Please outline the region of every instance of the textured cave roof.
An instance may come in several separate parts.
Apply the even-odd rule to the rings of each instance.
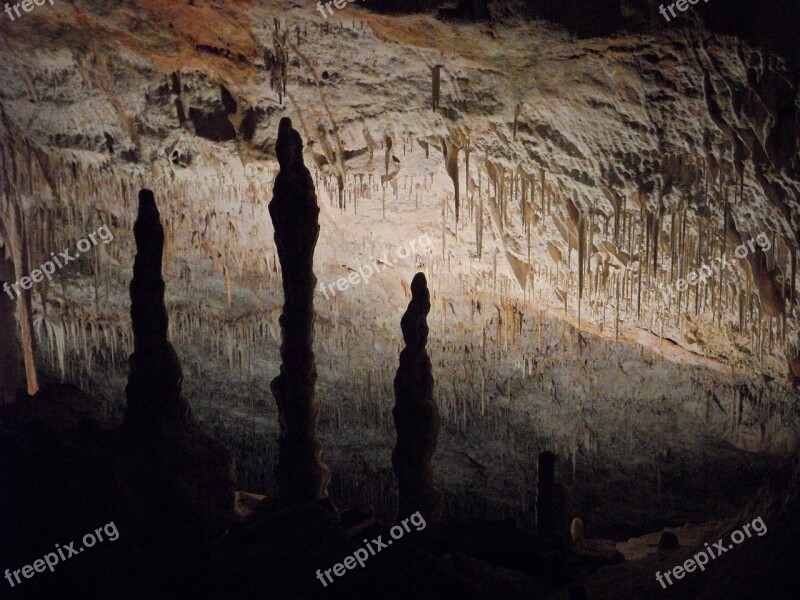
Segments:
[[[731,195],[733,223],[743,237],[774,231],[779,244],[768,266],[785,286],[798,239],[797,85],[784,60],[737,38],[688,27],[625,27],[604,37],[577,38],[555,23],[524,18],[521,3],[493,3],[494,23],[439,20],[435,14],[382,15],[351,5],[324,23],[315,8],[287,2],[183,3],[150,0],[136,3],[82,2],[41,7],[13,23],[3,21],[2,104],[6,144],[26,141],[52,158],[39,164],[43,171],[72,163],[125,177],[174,182],[186,197],[170,199],[177,224],[175,255],[189,267],[216,254],[231,257],[241,272],[264,272],[263,250],[272,238],[269,223],[244,217],[203,184],[218,177],[245,187],[249,175],[275,173],[274,140],[279,116],[292,115],[307,142],[306,162],[312,165],[327,143],[356,155],[340,165],[353,183],[360,176],[384,174],[381,140],[391,135],[397,173],[389,185],[386,218],[378,191],[358,203],[357,212],[335,210],[335,177],[330,165],[319,169],[323,230],[317,260],[320,280],[333,280],[367,262],[380,244],[397,246],[424,233],[441,238],[441,197],[450,193],[444,263],[459,276],[441,284],[443,293],[467,299],[476,283],[497,269],[518,297],[531,278],[530,268],[562,278],[557,284],[539,282],[535,293],[557,314],[566,290],[571,320],[577,316],[576,248],[570,248],[575,214],[592,215],[594,248],[588,265],[637,272],[643,262],[635,249],[609,245],[615,201],[623,201],[632,215],[638,210],[663,213],[662,254],[669,217],[685,208],[690,241],[699,233],[712,247],[723,238],[724,193]],[[550,212],[535,216],[529,258],[522,209],[512,202],[502,223],[487,215],[482,256],[478,259],[475,226],[464,214],[456,234],[451,186],[439,145],[467,139],[471,148],[472,180],[486,188],[487,167],[534,178],[537,198],[544,172]],[[710,314],[696,315],[686,306],[681,326],[668,320],[675,306],[659,304],[657,288],[644,286],[649,316],[632,328],[630,337],[656,348],[662,335],[699,360],[700,354],[777,374],[786,372],[781,344],[765,361],[756,360],[746,332],[722,334]],[[290,56],[287,96],[281,106],[264,69],[262,48],[271,47],[275,17],[289,30]],[[190,234],[212,210],[229,215],[241,235],[198,243]],[[64,201],[111,213],[122,227],[128,219],[112,198],[76,193]],[[430,67],[442,64],[442,111],[430,111]],[[735,265],[728,285],[757,296],[747,264]],[[370,295],[402,305],[402,288],[389,280],[385,292],[370,287]],[[180,125],[174,108],[173,72],[180,77],[180,97],[189,119]],[[787,340],[795,339],[797,307],[787,309]],[[378,143],[373,160],[365,152],[365,128]],[[596,329],[601,318],[584,308],[582,319]],[[192,157],[188,168],[171,159],[176,151]],[[725,28],[716,8],[707,16],[714,27]],[[56,203],[46,189],[32,202]],[[404,267],[395,276],[409,280],[413,270]],[[794,115],[795,129],[787,130],[786,114]],[[516,138],[513,124],[516,107],[520,107]],[[639,2],[630,13],[643,18]],[[211,295],[221,308],[224,294]],[[428,158],[419,144],[430,146]]]

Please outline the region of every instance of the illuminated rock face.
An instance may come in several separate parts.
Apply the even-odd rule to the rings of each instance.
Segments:
[[[545,448],[573,465],[578,483],[591,481],[591,470],[610,464],[621,479],[634,479],[639,457],[652,466],[636,493],[656,495],[684,457],[703,478],[702,433],[741,448],[785,451],[787,434],[782,417],[793,400],[789,376],[797,377],[798,313],[796,284],[798,213],[797,88],[782,61],[738,39],[675,27],[621,32],[613,38],[581,40],[549,24],[494,9],[493,25],[469,27],[421,13],[400,18],[369,13],[356,2],[324,21],[312,5],[301,11],[286,0],[270,1],[253,13],[243,5],[142,1],[145,26],[132,32],[125,7],[55,5],[3,30],[14,59],[1,61],[3,154],[11,184],[4,200],[22,215],[16,237],[26,240],[33,268],[106,222],[118,239],[31,289],[37,366],[110,399],[108,414],[118,414],[133,345],[127,294],[139,189],[154,189],[164,226],[166,295],[171,341],[182,360],[184,393],[196,416],[209,419],[237,448],[244,488],[272,496],[280,424],[268,383],[279,371],[284,279],[267,205],[279,167],[274,151],[279,119],[289,115],[303,138],[320,210],[313,271],[322,283],[344,284],[317,297],[314,352],[318,372],[319,436],[342,495],[379,506],[392,502],[393,382],[402,345],[398,323],[410,300],[403,282],[424,271],[431,298],[429,346],[442,427],[438,442],[436,483],[448,494],[470,487],[511,512],[529,508],[536,484],[528,464]],[[284,102],[262,51],[278,42],[287,52]],[[731,256],[735,247],[765,231],[775,245],[749,263]],[[434,247],[393,264],[394,250],[428,232]],[[224,135],[210,135],[189,116],[224,115]],[[119,41],[87,54],[71,32],[86,29],[86,36]],[[348,286],[348,278],[363,265],[381,265],[367,285]],[[707,264],[720,272],[679,290],[678,283]],[[726,218],[743,240],[728,240]],[[708,2],[720,13],[734,14],[725,3]],[[319,495],[324,474],[306,492]]]
[[[281,374],[270,382],[277,406],[280,429],[278,460],[275,471],[281,499],[294,504],[327,498],[330,472],[320,459],[321,447],[316,435],[319,404],[315,392],[317,376],[313,346],[315,313],[313,299],[317,279],[313,272],[313,257],[319,233],[319,210],[311,176],[303,161],[302,140],[289,119],[284,117],[280,123],[276,151],[280,167],[269,208],[275,231],[275,241],[281,266],[284,297],[283,311],[280,317],[281,337]]]

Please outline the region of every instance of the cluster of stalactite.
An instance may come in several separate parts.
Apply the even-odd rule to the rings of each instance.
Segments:
[[[121,311],[105,314],[81,309],[79,305],[70,305],[64,312],[46,317],[38,313],[34,319],[34,329],[38,343],[38,350],[47,365],[63,380],[82,379],[100,370],[116,370],[126,368],[126,356],[132,352],[132,333],[129,321]],[[279,341],[279,331],[275,311],[230,319],[210,313],[206,310],[178,304],[167,303],[170,314],[169,335],[181,348],[196,348],[199,355],[208,353],[224,358],[224,364],[231,373],[253,374],[260,344],[268,340]]]
[[[432,173],[420,177],[412,175],[405,175],[399,178],[399,169],[394,169],[388,176],[384,175],[376,176],[372,173],[364,173],[352,172],[347,174],[340,179],[327,173],[317,172],[317,182],[321,195],[327,195],[329,205],[333,207],[339,206],[339,197],[342,201],[341,208],[346,211],[350,206],[354,213],[358,213],[359,202],[365,203],[380,194],[382,200],[384,217],[386,209],[386,193],[389,188],[395,203],[401,199],[414,202],[414,207],[417,208],[433,195]]]
[[[455,190],[443,200],[442,255],[424,258],[434,296],[443,288],[478,295],[485,291],[521,298],[528,300],[554,293],[568,311],[617,332],[620,322],[636,322],[665,337],[673,327],[685,332],[700,314],[748,342],[756,358],[783,351],[791,371],[797,354],[790,344],[795,335],[797,250],[765,222],[762,230],[741,231],[741,217],[753,202],[741,169],[727,162],[666,157],[656,188],[643,185],[638,193],[624,195],[611,183],[594,202],[576,196],[560,178],[503,157],[470,151],[470,133],[454,129],[440,136],[412,139],[411,133],[378,136],[378,144],[364,125],[365,153],[382,147],[385,161],[374,173],[328,172],[327,165],[340,163],[345,154],[337,134],[317,129],[324,152],[316,170],[320,190],[329,194],[332,205],[358,211],[358,204],[392,188],[395,202],[413,199],[414,207],[429,204],[435,192],[434,170],[444,164]],[[174,180],[174,173],[149,173],[140,168],[112,169],[107,158],[79,159],[67,151],[42,151],[8,130],[3,137],[3,157],[9,177],[3,193],[4,223],[10,243],[24,231],[28,244],[17,243],[19,256],[28,253],[20,271],[26,272],[105,222],[115,231],[131,228],[134,210],[129,201],[140,186],[169,191],[172,201],[163,203],[167,251],[187,243],[211,261],[226,285],[230,307],[235,279],[254,272],[271,279],[281,274],[276,255],[262,243],[272,235],[263,200],[276,173],[248,167],[243,178],[207,177]],[[131,334],[118,315],[97,314],[93,331],[92,316],[67,303],[71,278],[57,272],[53,281],[34,287],[47,311],[36,315],[30,299],[17,301],[19,311],[27,310],[27,356],[34,355],[33,331],[47,339],[40,348],[63,373],[71,362],[67,355],[74,351],[90,361],[106,352],[114,363],[118,348],[129,348]],[[219,324],[178,308],[176,338],[206,336],[234,368],[250,368],[253,342],[264,335],[264,323],[274,337],[274,319],[265,315]],[[115,241],[81,262],[96,310],[106,301],[115,276],[113,265],[124,261],[131,248],[130,237],[118,236]],[[467,243],[474,242],[482,264],[475,274],[452,271],[446,245],[453,232]],[[720,258],[724,251],[733,268],[667,298],[658,289],[676,289],[677,280]],[[401,175],[392,158],[413,149],[419,143],[431,160],[432,172],[419,176]],[[744,260],[734,256],[735,248],[763,231],[773,244],[769,252],[750,251]],[[179,275],[188,290],[197,275],[188,263]],[[536,240],[551,220],[561,239]],[[531,250],[544,240],[551,261]],[[216,199],[202,207],[190,201],[198,196]],[[338,295],[331,307],[343,308],[348,300]],[[98,350],[89,349],[88,339],[99,339]],[[514,248],[503,246],[506,238],[518,240]],[[431,143],[444,153],[428,155]],[[501,252],[487,252],[487,239]],[[514,107],[515,122],[520,117],[521,107]],[[376,178],[392,174],[388,182]]]
[[[582,396],[569,389],[554,389],[546,376],[549,371],[567,369],[580,358],[580,344],[571,328],[560,329],[548,322],[542,311],[529,309],[525,303],[511,295],[513,281],[507,281],[508,295],[498,295],[491,282],[484,280],[467,317],[459,318],[452,314],[447,295],[441,290],[433,294],[438,316],[431,328],[438,350],[433,355],[434,370],[449,375],[436,381],[436,390],[443,421],[458,431],[466,431],[472,427],[496,433],[504,427],[504,412],[495,405],[498,390],[513,399],[521,382],[554,393],[566,402],[582,402]],[[398,345],[383,346],[382,352],[371,351],[373,358],[367,366],[362,359],[364,350],[385,343],[375,332],[364,333],[345,320],[350,310],[345,295],[338,295],[330,302],[319,302],[317,328],[317,365],[327,381],[347,381],[347,394],[357,406],[359,423],[392,432],[391,405],[386,401],[393,393],[391,384],[396,366],[395,358],[402,348]],[[264,357],[264,341],[275,343],[280,339],[276,312],[223,323],[205,311],[170,304],[170,335],[185,356],[192,347],[200,355],[225,356],[232,373],[254,378],[259,374],[254,368]],[[41,320],[40,351],[50,355],[50,365],[64,360],[66,376],[72,378],[78,369],[85,376],[91,374],[90,368],[103,368],[113,359],[115,368],[124,369],[124,358],[131,348],[130,327],[116,320],[95,322],[89,311],[50,327]],[[336,414],[335,423],[345,429],[351,426],[346,413],[332,407]],[[567,456],[572,450],[565,440],[554,440],[553,447]],[[435,260],[431,280],[440,280]],[[613,356],[613,347],[608,340],[607,354]],[[553,350],[553,341],[560,341],[558,353]],[[779,419],[768,428],[781,425]],[[453,277],[450,284],[460,280]]]
[[[468,133],[453,130],[446,136],[424,140],[402,135],[403,152],[412,151],[413,142],[435,146],[464,162],[446,169],[463,194],[457,206],[453,193],[444,206],[441,256],[413,257],[431,276],[432,293],[445,289],[474,294],[490,291],[531,300],[555,295],[567,310],[618,334],[620,322],[636,322],[660,336],[671,336],[670,327],[684,332],[697,315],[706,315],[715,324],[747,341],[757,359],[784,352],[791,372],[791,341],[796,335],[796,250],[765,223],[763,229],[742,233],[736,216],[748,208],[749,195],[732,165],[666,157],[662,187],[626,196],[608,185],[603,198],[590,205],[548,174],[479,154],[470,161]],[[6,135],[3,151],[10,177],[3,195],[5,228],[16,222],[27,232],[27,263],[17,270],[28,272],[62,249],[73,248],[76,241],[104,223],[117,232],[131,227],[134,211],[129,200],[140,185],[168,191],[174,201],[162,202],[167,252],[187,247],[200,252],[218,272],[231,307],[235,279],[256,273],[270,281],[281,273],[275,252],[263,243],[273,235],[263,200],[274,180],[275,170],[248,167],[243,178],[209,177],[173,179],[174,174],[111,169],[107,163],[74,159],[68,152],[53,151],[46,154],[13,135]],[[88,363],[118,360],[117,348],[130,346],[130,334],[121,314],[104,315],[102,309],[132,243],[129,236],[117,235],[114,241],[80,260],[80,272],[86,275],[96,319],[69,303],[71,275],[56,271],[53,281],[34,286],[29,314],[30,338],[42,331],[42,350],[62,374],[81,361],[66,356],[75,351]],[[178,323],[199,323],[194,330],[180,326],[174,335],[181,341],[204,331],[214,347],[223,350],[229,367],[251,369],[254,341],[264,336],[262,324],[275,320],[266,315],[247,316],[235,324],[227,317],[220,326],[178,306],[174,316]],[[343,178],[317,168],[317,183],[332,205],[358,210],[358,204],[387,191],[375,173],[347,172]],[[402,198],[406,206],[428,206],[436,193],[433,169],[423,176],[397,175],[390,180],[396,204]],[[482,266],[468,274],[452,269],[446,243],[452,232],[475,244]],[[680,292],[675,283],[705,265],[718,264],[723,251],[732,267]],[[766,253],[757,248],[745,258],[735,256],[736,248],[760,233],[768,234],[772,248]],[[200,274],[188,261],[178,274],[187,293]],[[561,238],[536,240],[550,220]],[[696,197],[723,206],[723,222]],[[535,253],[536,243],[544,242],[551,261]],[[92,351],[83,340],[98,338],[101,346]],[[216,198],[214,204],[193,202],[198,197]],[[34,313],[37,296],[46,311]],[[514,248],[503,245],[507,238],[518,240]],[[487,239],[500,250],[487,253]],[[346,300],[337,296],[333,305],[341,307]],[[658,291],[664,289],[677,292],[673,298]],[[24,310],[25,302],[18,300],[17,310]],[[699,197],[682,190],[703,192]],[[391,146],[400,154],[400,142]],[[31,338],[31,357],[36,346]]]
[[[497,267],[469,278],[450,268],[449,260],[428,256],[427,267],[433,281],[432,295],[443,318],[434,329],[440,348],[434,356],[434,370],[453,375],[438,382],[436,390],[445,423],[455,424],[460,432],[476,426],[513,444],[521,444],[506,428],[507,410],[495,405],[496,389],[513,400],[519,378],[530,378],[540,382],[543,388],[568,404],[584,402],[583,395],[574,396],[569,390],[553,388],[544,375],[553,369],[566,369],[580,357],[580,345],[573,334],[558,334],[563,343],[561,353],[555,353],[546,345],[553,332],[546,333],[542,342],[543,314],[539,311],[531,312],[517,296],[515,279],[498,273]],[[348,390],[359,406],[359,422],[392,430],[391,406],[386,399],[392,396],[391,384],[399,346],[392,348],[372,367],[366,369],[354,349],[364,335],[337,317],[320,323],[321,341],[320,363],[339,376],[346,371],[352,383]],[[221,323],[211,316],[187,308],[171,307],[173,339],[206,338],[218,354],[228,353],[228,363],[237,366],[229,352],[250,356],[265,336],[278,337],[276,319],[271,315],[258,316],[234,322]],[[131,350],[130,330],[103,322],[93,324],[91,314],[87,312],[64,320],[62,342],[57,331],[44,334],[48,339],[48,352],[58,353],[58,349],[70,345],[88,355],[109,350],[114,358]],[[445,290],[457,289],[457,284],[474,294],[470,323],[484,330],[481,339],[462,340],[448,327],[449,309]],[[488,189],[519,188],[546,207],[557,199],[556,192],[547,186],[543,197],[536,193],[536,182],[546,181],[542,173],[535,179],[507,173],[502,177],[480,176]],[[525,451],[532,455],[544,446],[554,448],[558,454],[572,457],[595,448],[596,442],[589,429],[570,437],[536,440]],[[215,179],[207,183],[214,193],[236,197],[258,192],[243,190],[232,191]],[[533,280],[553,282],[553,271],[543,265],[532,265]],[[337,414],[336,425],[348,428],[348,414],[339,407],[331,407]],[[498,208],[491,216],[505,228],[514,213],[507,208],[506,221],[501,221],[502,210]],[[338,295],[329,310],[344,314],[345,298]],[[739,393],[737,409],[729,412],[742,417],[741,403],[753,402],[747,395]],[[563,221],[574,224],[582,218],[576,205]],[[167,222],[165,237],[177,236],[180,229]],[[497,372],[491,365],[512,364],[514,372]],[[280,275],[278,265],[266,266],[268,277]],[[364,239],[365,248],[379,250],[378,241]],[[560,409],[555,404],[550,418],[561,418]],[[465,214],[474,214],[467,199]],[[242,368],[251,361],[241,359],[237,365]],[[186,195],[197,193],[188,183]],[[43,319],[39,326],[47,332],[47,322]],[[209,227],[221,235],[225,228]],[[100,170],[95,182],[104,177]],[[537,215],[531,206],[528,215]],[[612,398],[610,403],[626,401]]]
[[[42,198],[49,198],[51,193],[45,176],[46,166],[41,163],[46,157],[9,126],[8,121],[4,118],[0,124],[0,177],[2,184],[0,203],[0,241],[3,247],[4,281],[23,273],[30,273],[40,263],[36,261],[36,249],[42,247],[31,244],[29,236],[36,236],[39,230],[36,226],[35,217],[42,204]],[[26,385],[28,394],[35,394],[39,389],[38,377],[35,362],[35,344],[33,328],[32,290],[23,288],[15,303],[21,332]],[[1,342],[8,345],[17,345],[16,335],[11,339],[11,327],[4,327],[2,331],[4,338]],[[16,376],[12,369],[3,369],[4,389],[12,385]],[[3,309],[6,324],[13,305],[3,301]]]
[[[4,261],[10,264],[4,277],[11,283],[65,252],[78,258],[13,299],[4,304],[6,313],[18,313],[28,393],[38,390],[35,356],[40,353],[47,366],[63,377],[76,377],[81,381],[98,366],[118,367],[132,348],[131,330],[124,311],[111,307],[110,296],[126,279],[120,267],[128,262],[133,248],[130,232],[136,212],[131,200],[142,187],[154,187],[170,197],[161,203],[165,219],[165,245],[167,252],[190,249],[201,253],[219,273],[225,284],[230,309],[233,278],[257,273],[270,281],[281,273],[274,250],[262,245],[273,233],[262,198],[267,195],[277,170],[246,168],[244,179],[224,176],[176,179],[171,172],[145,172],[142,168],[112,169],[105,159],[89,160],[73,156],[70,152],[50,149],[47,153],[4,126],[0,142],[4,178],[0,209]],[[254,340],[268,334],[277,337],[270,314],[215,320],[206,312],[179,306],[176,311],[175,335],[182,341],[195,338],[195,333],[227,357],[228,366],[249,370]],[[75,244],[104,225],[114,234],[113,240],[99,242],[92,251],[79,257]],[[174,273],[185,285],[174,291],[187,293],[192,285],[203,280],[189,261],[180,261],[180,273]],[[214,198],[214,202],[192,203],[194,198]],[[77,290],[89,290],[79,293],[83,303],[74,299]],[[8,347],[17,345],[9,339]]]
[[[557,178],[521,165],[510,166],[507,160],[481,156],[470,165],[470,135],[453,128],[445,135],[417,140],[427,153],[431,144],[440,148],[455,191],[442,197],[442,258],[447,258],[448,235],[453,231],[458,242],[463,213],[473,225],[477,256],[482,259],[487,236],[499,246],[500,257],[491,254],[487,272],[510,271],[521,288],[523,298],[533,298],[537,290],[554,295],[569,313],[588,318],[605,330],[611,323],[618,337],[620,322],[634,322],[663,337],[671,335],[670,327],[682,332],[696,316],[706,314],[715,325],[725,324],[729,332],[748,338],[756,356],[785,352],[787,338],[796,328],[785,307],[794,305],[794,285],[788,284],[784,293],[777,281],[796,282],[796,253],[791,245],[764,226],[774,244],[770,254],[750,251],[746,261],[733,256],[736,248],[762,232],[752,232],[741,240],[735,230],[735,214],[744,201],[741,183],[733,167],[709,159],[705,164],[667,155],[663,162],[662,189],[644,187],[628,197],[608,185],[602,197],[592,202],[579,198]],[[417,183],[398,177],[399,169],[389,172],[392,138],[384,138],[385,165],[380,188],[373,173],[331,175],[318,170],[321,191],[328,194],[332,205],[358,210],[358,204],[380,192],[385,216],[387,182],[393,189],[395,202],[407,190],[416,207],[432,197],[433,172]],[[679,280],[706,265],[719,261],[723,251],[735,267],[709,282],[672,294]],[[544,231],[539,226],[551,222],[561,238],[544,240],[552,262],[542,261],[533,250]],[[715,225],[720,216],[702,203],[711,198],[721,198],[723,225]],[[502,241],[508,238],[526,241],[509,249]],[[696,201],[701,190],[704,200]]]
[[[475,231],[466,241],[474,242],[479,259],[484,257],[487,235],[496,246],[488,271],[497,271],[498,252],[504,270],[518,281],[523,297],[534,297],[537,283],[558,298],[567,313],[587,316],[604,330],[611,322],[618,337],[620,322],[632,322],[662,337],[686,332],[699,315],[748,344],[762,366],[764,355],[790,354],[788,343],[797,333],[797,254],[795,241],[781,235],[780,221],[751,223],[748,233],[738,231],[751,211],[753,192],[744,186],[743,174],[733,164],[712,159],[690,159],[680,156],[665,156],[655,185],[640,184],[634,194],[619,193],[612,184],[605,185],[603,197],[592,200],[580,197],[559,179],[507,160],[483,156],[469,164],[469,134],[453,129],[448,134],[419,141],[426,151],[432,144],[440,148],[455,192],[442,200],[442,256],[446,256],[447,238],[453,232],[458,244],[464,214]],[[542,262],[539,253],[531,253],[537,242],[544,242],[551,260]],[[547,230],[539,226],[551,223],[560,238],[537,240],[537,235],[547,236]],[[695,286],[693,273],[713,273]],[[507,239],[516,240],[515,247],[507,247]],[[465,149],[463,164],[458,157],[461,149]],[[464,186],[458,185],[463,171]]]
[[[287,76],[287,71],[289,62],[288,45],[287,43],[289,34],[288,29],[281,30],[281,23],[279,19],[275,17],[274,21],[273,42],[273,49],[264,48],[264,62],[266,67],[270,72],[270,85],[272,90],[278,93],[279,103],[283,105],[283,99],[286,94]],[[299,44],[299,29],[296,29],[296,34]]]

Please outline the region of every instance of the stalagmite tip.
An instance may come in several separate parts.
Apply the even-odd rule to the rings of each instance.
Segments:
[[[413,279],[410,287],[412,295],[412,298],[418,298],[422,296],[429,296],[426,277],[425,277],[424,273],[420,272],[415,275]]]
[[[302,153],[303,144],[301,136],[297,131],[293,129],[291,119],[286,116],[280,120],[278,135],[276,143],[276,153],[281,169],[291,168],[296,165],[303,164]]]
[[[148,189],[141,189],[138,196],[139,202],[139,213],[140,215],[145,211],[155,210],[157,213],[157,210],[154,195],[152,191]]]

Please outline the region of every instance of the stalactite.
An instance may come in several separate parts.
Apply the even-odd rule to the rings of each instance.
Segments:
[[[465,176],[464,189],[469,197],[471,192],[469,188],[470,178],[470,164],[471,144],[470,133],[468,129],[467,129],[463,136],[461,141],[463,146],[465,165]]]
[[[462,135],[456,130],[452,130],[449,137],[442,136],[440,139],[441,147],[444,157],[446,165],[446,170],[454,186],[456,232],[458,231],[459,215],[459,186],[458,163],[458,154],[462,147]]]
[[[523,104],[520,102],[515,105],[514,111],[513,130],[513,138],[516,142],[517,137],[518,125],[518,121],[521,114]]]
[[[15,310],[15,302],[13,298],[8,298],[5,292],[0,289],[0,405],[12,403],[15,399],[20,378],[20,357],[18,351],[17,329],[14,316]],[[4,288],[8,282],[14,282],[16,278],[13,262],[5,254],[5,249],[2,243],[4,239],[2,228],[2,220],[0,220],[0,288]]]
[[[438,65],[431,66],[432,80],[432,109],[435,113],[439,109],[440,99],[441,71],[442,65]]]
[[[483,194],[478,191],[479,201],[477,212],[476,227],[476,245],[477,257],[479,261],[482,259],[483,243],[483,224],[484,198]]]
[[[788,371],[789,379],[795,389],[800,388],[800,347],[790,345],[787,349],[786,353],[788,365]]]
[[[7,243],[16,273],[30,273],[32,269],[26,241],[26,223],[22,205],[18,198],[18,190],[12,179],[16,173],[14,155],[15,149],[11,147],[7,158],[5,147],[0,146],[1,169],[7,174],[3,179],[3,198],[0,207],[0,224],[4,230],[3,237]],[[33,321],[31,295],[31,290],[23,288],[17,304],[18,316],[20,326],[27,391],[30,396],[38,393],[39,385],[35,362],[35,342],[33,330]],[[9,177],[8,161],[12,162]],[[28,181],[32,179],[29,174]]]
[[[790,304],[793,308],[796,304],[796,291],[798,283],[797,280],[797,275],[798,255],[797,248],[793,247],[790,250],[790,300]]]
[[[391,160],[393,144],[393,139],[387,134],[384,138],[384,153],[385,171],[385,175],[389,175],[389,167]]]
[[[279,98],[279,104],[283,105],[283,98],[286,94],[287,72],[287,67],[289,63],[288,48],[288,30],[281,32],[280,21],[274,17],[273,46],[273,50],[264,49],[264,61],[266,66],[270,71],[270,86],[273,91],[277,90]]]

